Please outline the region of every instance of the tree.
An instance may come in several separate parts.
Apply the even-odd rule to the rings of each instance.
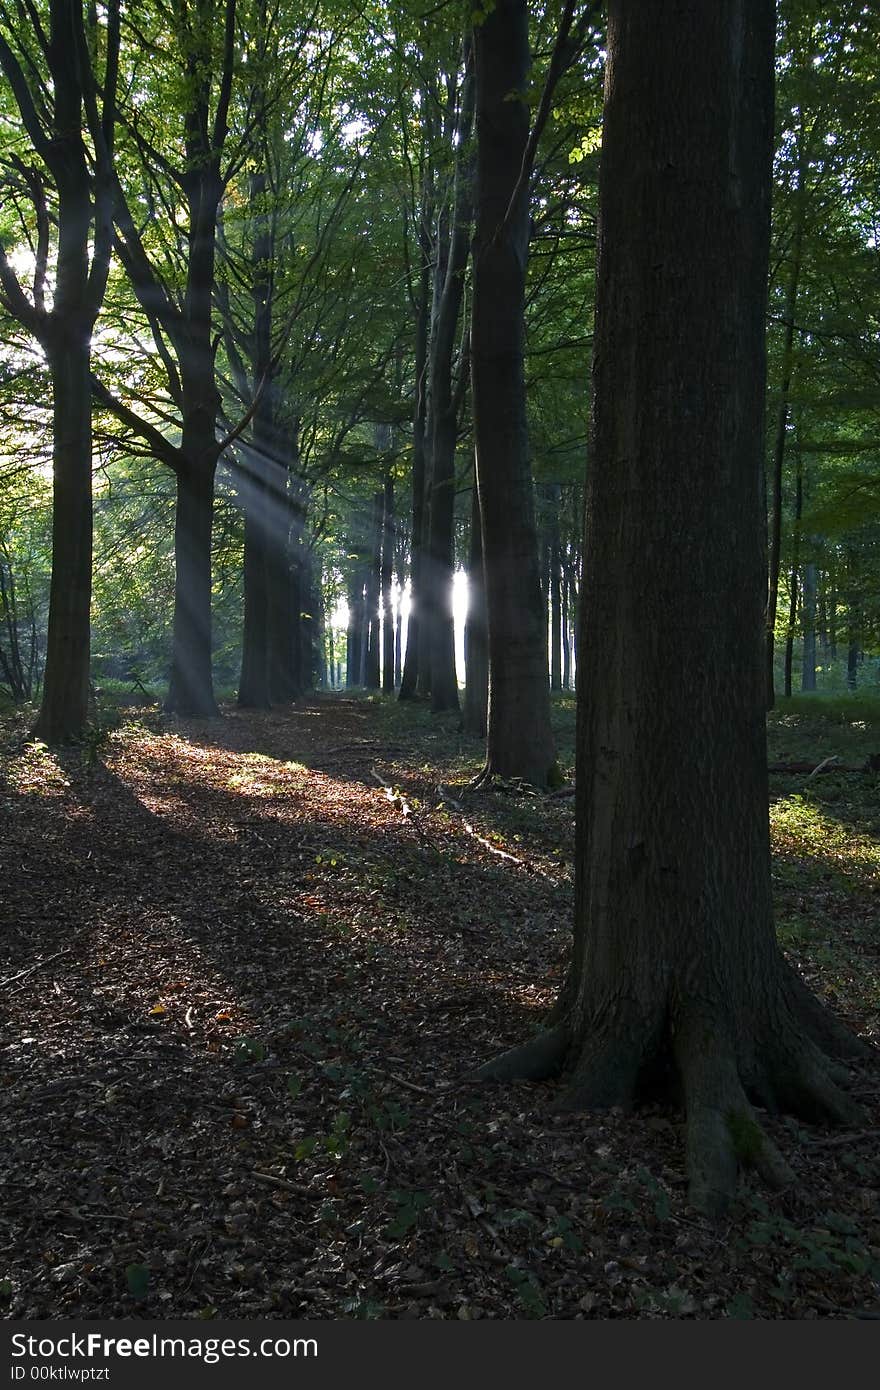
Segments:
[[[215,472],[229,439],[216,437],[221,398],[217,381],[213,305],[219,210],[230,173],[246,150],[248,130],[230,142],[230,113],[236,67],[237,0],[184,0],[169,14],[159,15],[155,33],[141,31],[136,16],[128,16],[128,27],[143,47],[129,49],[128,87],[135,95],[129,111],[119,115],[132,148],[129,158],[142,176],[136,192],[119,176],[115,182],[115,248],[151,332],[156,358],[165,368],[166,407],[162,419],[179,421],[180,445],[172,443],[152,422],[93,380],[97,402],[152,447],[155,456],[175,472],[177,495],[175,526],[175,604],[172,659],[167,708],[184,716],[205,717],[217,714],[211,671],[211,553]],[[162,112],[176,118],[179,140],[166,129],[147,129],[143,94],[168,104]],[[158,222],[166,240],[156,245],[156,219],[140,222],[140,206],[182,210]]]
[[[473,255],[473,298],[471,337],[473,411],[487,611],[490,684],[485,775],[516,776],[545,787],[557,765],[550,721],[546,628],[540,583],[532,478],[529,461],[523,360],[525,285],[529,237],[529,176],[541,123],[539,114],[531,139],[525,94],[530,63],[527,0],[499,0],[475,28],[477,167],[476,228]],[[544,90],[550,92],[561,69],[571,23],[571,6],[566,6],[566,18]]]
[[[0,8],[0,62],[37,162],[31,163],[16,153],[10,162],[22,193],[31,201],[35,223],[32,292],[26,293],[0,241],[0,306],[26,327],[43,347],[53,387],[53,555],[46,662],[41,705],[34,732],[49,744],[80,737],[88,721],[92,547],[92,439],[90,377],[92,331],[105,294],[112,242],[112,186],[114,115],[119,50],[119,3],[111,0],[101,27],[91,14],[87,25],[81,0],[50,0],[47,18],[30,9],[31,34],[26,33],[19,14]],[[54,243],[55,265],[48,308],[49,270]],[[56,206],[50,207],[46,184],[47,173]],[[101,48],[103,75],[97,70]]]
[[[722,1212],[734,1189],[739,1162],[751,1162],[772,1182],[792,1176],[755,1118],[751,1099],[811,1118],[855,1119],[859,1110],[832,1078],[831,1055],[854,1055],[862,1046],[814,1000],[777,949],[772,922],[764,713],[765,512],[763,487],[764,335],[773,121],[774,0],[671,1],[640,5],[611,0],[600,199],[592,457],[587,489],[579,693],[576,909],[572,962],[549,1029],[483,1069],[495,1077],[565,1075],[565,1104],[577,1107],[629,1105],[645,1084],[673,1074],[685,1099],[691,1199],[710,1214]]]

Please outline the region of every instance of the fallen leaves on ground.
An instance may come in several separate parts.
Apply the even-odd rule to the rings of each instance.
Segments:
[[[463,794],[461,781],[476,752],[450,726],[370,701],[325,697],[268,716],[229,711],[224,719],[194,724],[146,717],[114,731],[97,759],[8,738],[0,780],[3,928],[0,962],[6,1000],[0,1067],[5,1160],[0,1182],[0,1304],[11,1318],[164,1317],[824,1317],[877,1311],[880,1249],[878,1144],[811,1146],[817,1137],[786,1121],[768,1121],[800,1180],[788,1195],[771,1196],[747,1179],[728,1226],[713,1229],[686,1208],[680,1116],[671,1110],[565,1116],[553,1113],[553,1087],[479,1085],[468,1078],[476,1064],[531,1032],[558,989],[571,927],[572,804],[514,788]],[[877,1027],[856,988],[841,997],[857,1024]],[[864,1072],[858,1083],[878,1123],[876,1078]],[[824,985],[822,961],[803,950],[805,969]]]

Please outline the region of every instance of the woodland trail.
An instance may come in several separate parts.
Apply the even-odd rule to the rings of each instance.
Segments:
[[[469,757],[448,727],[365,700],[319,697],[284,712],[188,724],[147,714],[113,733],[95,758],[9,741],[0,766],[3,1028],[0,1056],[4,1165],[0,1177],[1,1305],[11,1317],[212,1317],[826,1316],[873,1308],[880,1261],[877,1145],[854,1144],[851,1159],[782,1123],[775,1134],[804,1184],[782,1199],[745,1185],[730,1228],[713,1229],[686,1211],[678,1115],[658,1109],[623,1115],[553,1115],[551,1087],[483,1087],[467,1079],[474,1065],[534,1027],[557,989],[569,937],[571,804],[497,792],[467,799],[476,834],[435,794],[438,782],[459,786]],[[410,814],[376,784],[376,776],[401,792]]]

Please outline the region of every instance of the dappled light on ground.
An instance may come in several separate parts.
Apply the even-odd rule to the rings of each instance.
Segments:
[[[371,700],[324,699],[287,711],[194,723],[151,716],[121,726],[96,749],[55,754],[12,740],[0,777],[5,826],[0,886],[8,922],[0,947],[6,999],[0,1070],[8,1158],[0,1184],[8,1310],[20,1316],[356,1316],[715,1316],[744,1310],[811,1316],[870,1305],[879,1256],[877,1148],[856,1141],[846,1158],[820,1134],[767,1120],[790,1162],[810,1183],[769,1205],[759,1188],[745,1181],[730,1232],[712,1229],[687,1212],[678,1114],[655,1106],[633,1115],[554,1115],[552,1087],[484,1087],[468,1079],[475,1065],[536,1027],[558,990],[570,934],[573,803],[506,788],[471,796],[462,790],[481,753],[447,722]],[[826,871],[825,844],[843,867],[825,889],[839,905],[875,866],[865,834],[793,800],[774,809],[783,939],[806,974],[865,1032],[877,1028],[876,1014],[853,980],[850,919],[842,915],[833,969],[821,964],[812,936],[784,936],[799,901],[818,901],[786,876],[789,863]],[[136,1299],[125,1272],[133,1265],[148,1275]],[[437,788],[466,798],[465,818]]]

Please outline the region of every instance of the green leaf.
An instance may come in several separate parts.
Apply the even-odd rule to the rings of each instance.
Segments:
[[[125,1274],[128,1290],[133,1299],[142,1300],[148,1292],[151,1275],[149,1267],[143,1264],[131,1263],[125,1268]]]

